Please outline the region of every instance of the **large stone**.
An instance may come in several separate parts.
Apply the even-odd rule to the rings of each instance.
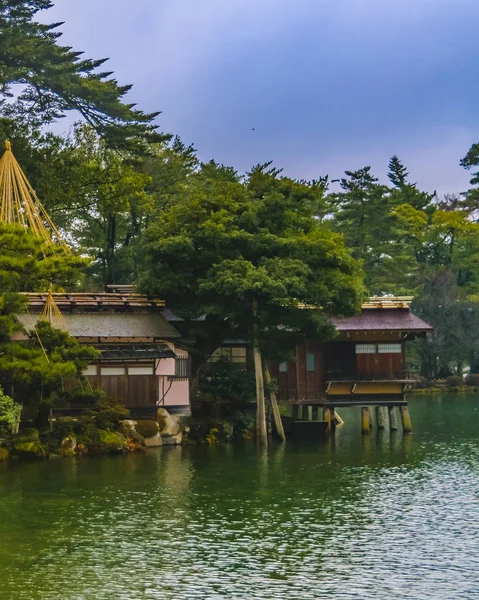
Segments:
[[[163,436],[162,439],[162,444],[165,445],[180,445],[182,442],[183,435],[181,431],[177,434],[172,436]]]
[[[163,445],[163,443],[162,436],[158,432],[155,436],[144,438],[144,445],[148,447],[159,447]]]
[[[75,450],[77,445],[77,441],[75,435],[70,435],[65,437],[62,441],[60,445],[60,454],[64,456],[72,456],[75,454]]]
[[[180,417],[173,416],[169,414],[167,410],[163,408],[157,408],[157,420],[159,427],[160,434],[168,436],[174,436],[180,433]]]

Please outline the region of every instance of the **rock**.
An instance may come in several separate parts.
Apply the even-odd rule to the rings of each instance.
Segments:
[[[77,446],[77,441],[75,436],[72,434],[65,437],[62,441],[60,445],[60,454],[63,456],[71,456],[75,455],[75,450]]]
[[[0,447],[0,462],[1,462],[5,461],[8,457],[9,453],[8,449],[4,447]]]
[[[126,434],[130,434],[129,433],[132,429],[134,432],[136,423],[134,420],[123,420],[121,423]]]
[[[171,416],[166,409],[162,408],[157,408],[157,420],[159,427],[160,434],[168,436],[174,436],[180,433],[180,418],[178,417]]]
[[[26,458],[42,458],[46,456],[45,450],[39,440],[25,437],[18,437],[13,440],[12,455],[19,457]]]
[[[180,445],[182,442],[183,436],[182,432],[180,432],[175,435],[169,436],[163,436],[162,439],[163,445]]]
[[[148,447],[159,447],[163,445],[163,443],[162,436],[158,432],[155,436],[144,438],[144,445]]]
[[[123,452],[127,450],[127,440],[125,436],[118,432],[111,431],[107,430],[100,430],[100,428],[97,432],[98,439],[101,445],[102,449],[108,452],[115,453]]]

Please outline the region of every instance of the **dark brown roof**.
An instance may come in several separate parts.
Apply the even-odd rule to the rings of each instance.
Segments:
[[[414,332],[423,332],[432,331],[432,327],[407,309],[385,309],[372,310],[366,309],[359,314],[351,317],[339,318],[330,318],[331,321],[338,331],[370,331],[374,330]]]
[[[181,337],[178,332],[160,313],[132,313],[85,312],[81,313],[64,313],[63,317],[69,332],[73,337],[108,338],[153,338],[168,339]],[[27,332],[32,330],[37,322],[40,315],[36,314],[18,314],[17,318]]]

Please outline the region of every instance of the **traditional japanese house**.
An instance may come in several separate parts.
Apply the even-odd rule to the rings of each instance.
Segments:
[[[337,331],[337,336],[333,341],[325,342],[310,340],[297,347],[295,359],[271,367],[272,374],[278,381],[278,395],[280,402],[293,404],[293,418],[307,418],[305,414],[317,412],[318,407],[334,411],[335,407],[355,406],[368,407],[372,406],[407,407],[406,388],[416,380],[407,370],[405,359],[405,342],[426,334],[433,329],[410,311],[410,298],[373,298],[362,306],[361,313],[352,317],[331,319]]]
[[[165,407],[169,412],[186,415],[190,413],[189,388],[190,365],[188,351],[179,343],[180,333],[160,314],[164,307],[163,301],[132,293],[59,293],[52,294],[55,304],[61,312],[62,326],[82,344],[91,345],[100,351],[100,357],[84,372],[93,388],[102,387],[107,394],[121,399],[134,415],[153,415],[158,407]],[[29,312],[17,316],[26,333],[32,330],[44,311],[49,296],[45,294],[29,294]]]

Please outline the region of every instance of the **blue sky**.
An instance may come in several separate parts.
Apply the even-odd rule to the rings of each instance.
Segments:
[[[478,67],[479,45],[479,1],[473,0],[135,0],[57,0],[53,9],[41,15],[44,21],[65,21],[63,41],[93,58],[110,57],[108,66],[121,82],[135,85],[129,97],[146,111],[163,110],[158,120],[162,130],[179,134],[185,142],[194,143],[202,160],[214,159],[244,171],[256,163],[272,160],[290,176],[312,178],[328,173],[336,179],[345,171],[371,164],[379,177],[384,178],[390,156],[396,153],[406,164],[413,180],[425,189],[457,193],[467,188],[469,176],[458,164],[473,142],[479,141],[479,90]]]

